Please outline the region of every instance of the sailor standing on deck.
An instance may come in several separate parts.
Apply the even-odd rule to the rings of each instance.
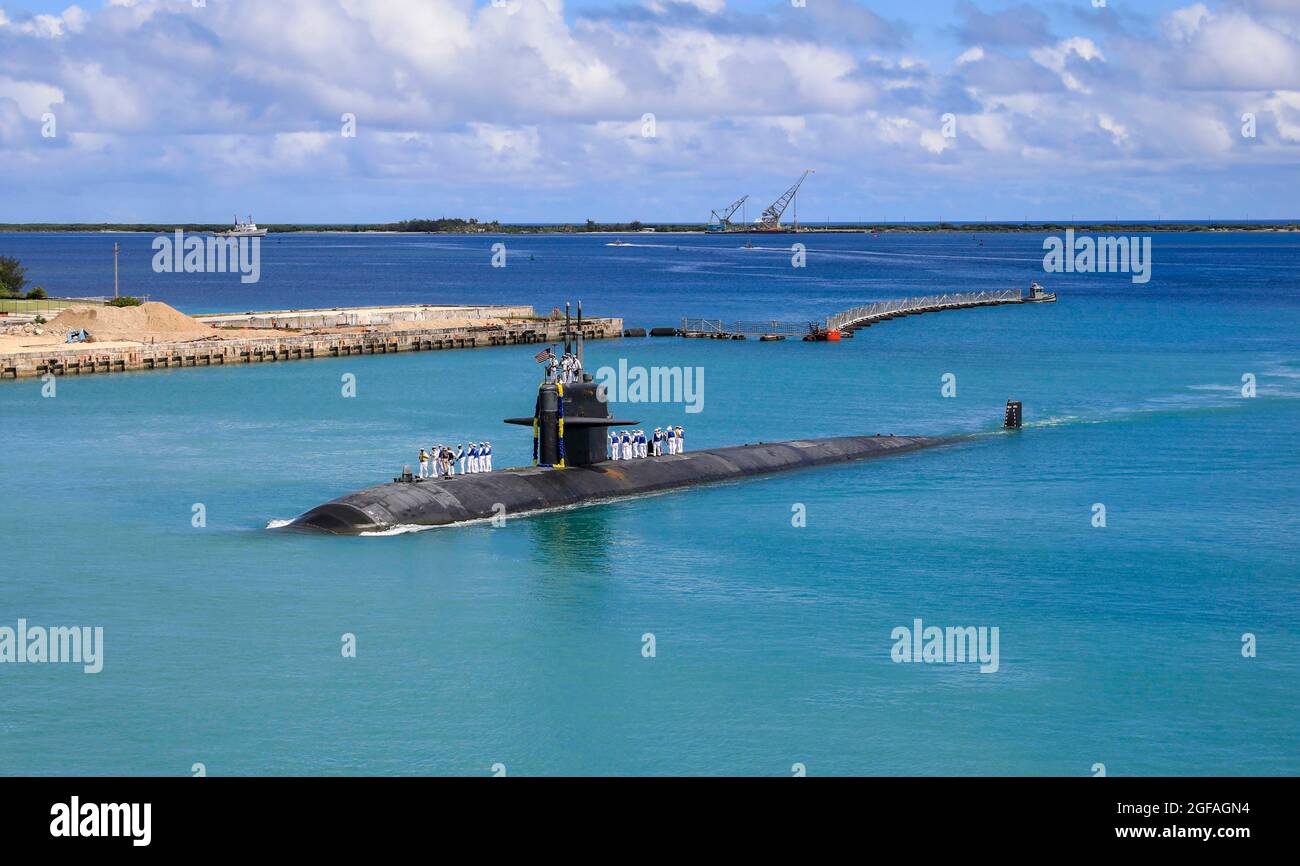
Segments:
[[[677,453],[677,447],[675,435],[673,427],[669,425],[664,433],[664,437],[668,447],[668,453],[671,455]]]
[[[677,442],[677,453],[683,453],[685,449],[684,444],[684,435],[682,425],[677,425],[675,429],[675,435]]]
[[[648,441],[644,430],[638,430],[638,456],[645,459],[648,455]]]
[[[617,431],[611,430],[609,433],[609,460],[619,460],[619,436]]]
[[[663,433],[662,428],[656,427],[652,434],[652,454],[656,457],[662,456]]]
[[[465,472],[465,468],[466,450],[463,444],[458,444],[456,453],[454,455],[454,460],[458,462],[460,471],[463,475]]]
[[[422,447],[419,452],[419,477],[423,479],[428,477],[429,454]]]
[[[468,453],[467,462],[467,471],[470,473],[478,473],[480,470],[480,452],[478,444],[471,442]]]
[[[621,459],[626,460],[632,459],[632,452],[631,435],[626,431],[621,432]]]
[[[490,442],[482,442],[483,452],[483,461],[484,471],[489,472],[493,472],[492,461],[492,447]]]

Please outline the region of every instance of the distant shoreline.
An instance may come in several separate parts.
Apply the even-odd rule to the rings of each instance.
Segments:
[[[772,230],[737,228],[723,232],[707,230],[698,225],[664,224],[566,224],[550,225],[483,223],[426,229],[395,228],[384,224],[335,225],[267,224],[268,234],[498,235],[514,234],[535,235],[730,235],[761,236],[774,234],[991,233],[1057,233],[1072,229],[1076,232],[1112,234],[1174,232],[1190,233],[1263,232],[1300,232],[1300,221],[1268,222],[1178,223],[1072,222],[1014,223],[899,223],[803,225]],[[178,230],[190,233],[209,233],[229,230],[227,225],[193,224],[140,224],[31,223],[27,224],[0,224],[0,233],[133,234],[170,234]]]

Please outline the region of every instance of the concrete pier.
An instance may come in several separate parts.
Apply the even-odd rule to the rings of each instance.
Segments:
[[[235,364],[261,363],[315,358],[563,342],[564,320],[533,319],[493,326],[409,328],[400,329],[373,327],[362,333],[295,333],[273,332],[264,337],[226,339],[216,336],[197,340],[97,347],[94,342],[26,350],[0,355],[0,378],[38,377],[50,373],[58,376]],[[620,337],[623,329],[622,318],[585,318],[582,329],[584,339],[595,340]]]
[[[395,305],[374,307],[303,309],[214,314],[193,316],[197,321],[220,328],[295,330],[387,325],[402,322],[428,322],[432,329],[441,320],[450,318],[463,319],[513,319],[534,317],[534,308],[527,305]]]

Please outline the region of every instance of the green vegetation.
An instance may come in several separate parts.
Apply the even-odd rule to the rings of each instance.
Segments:
[[[99,302],[86,300],[65,300],[61,299],[31,300],[20,298],[0,298],[0,312],[17,313],[40,311],[47,312],[56,312],[71,306],[93,304]]]
[[[22,298],[22,290],[26,283],[26,268],[22,267],[18,259],[7,256],[0,256],[0,298]]]
[[[38,286],[27,292],[26,299],[31,300],[44,300],[48,298],[46,291],[43,287]]]
[[[106,302],[106,306],[115,307],[130,307],[139,306],[143,303],[139,298],[132,296],[121,296]]]
[[[501,232],[500,224],[494,221],[489,223],[481,224],[476,219],[444,218],[437,219],[412,219],[382,226],[375,226],[370,230],[380,230],[404,232],[446,232],[450,233],[465,232]],[[366,227],[353,227],[358,230],[364,230]]]

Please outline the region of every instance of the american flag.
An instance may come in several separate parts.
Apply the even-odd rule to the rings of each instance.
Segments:
[[[538,353],[534,357],[535,361],[540,363],[555,357],[552,346],[547,348]]]

